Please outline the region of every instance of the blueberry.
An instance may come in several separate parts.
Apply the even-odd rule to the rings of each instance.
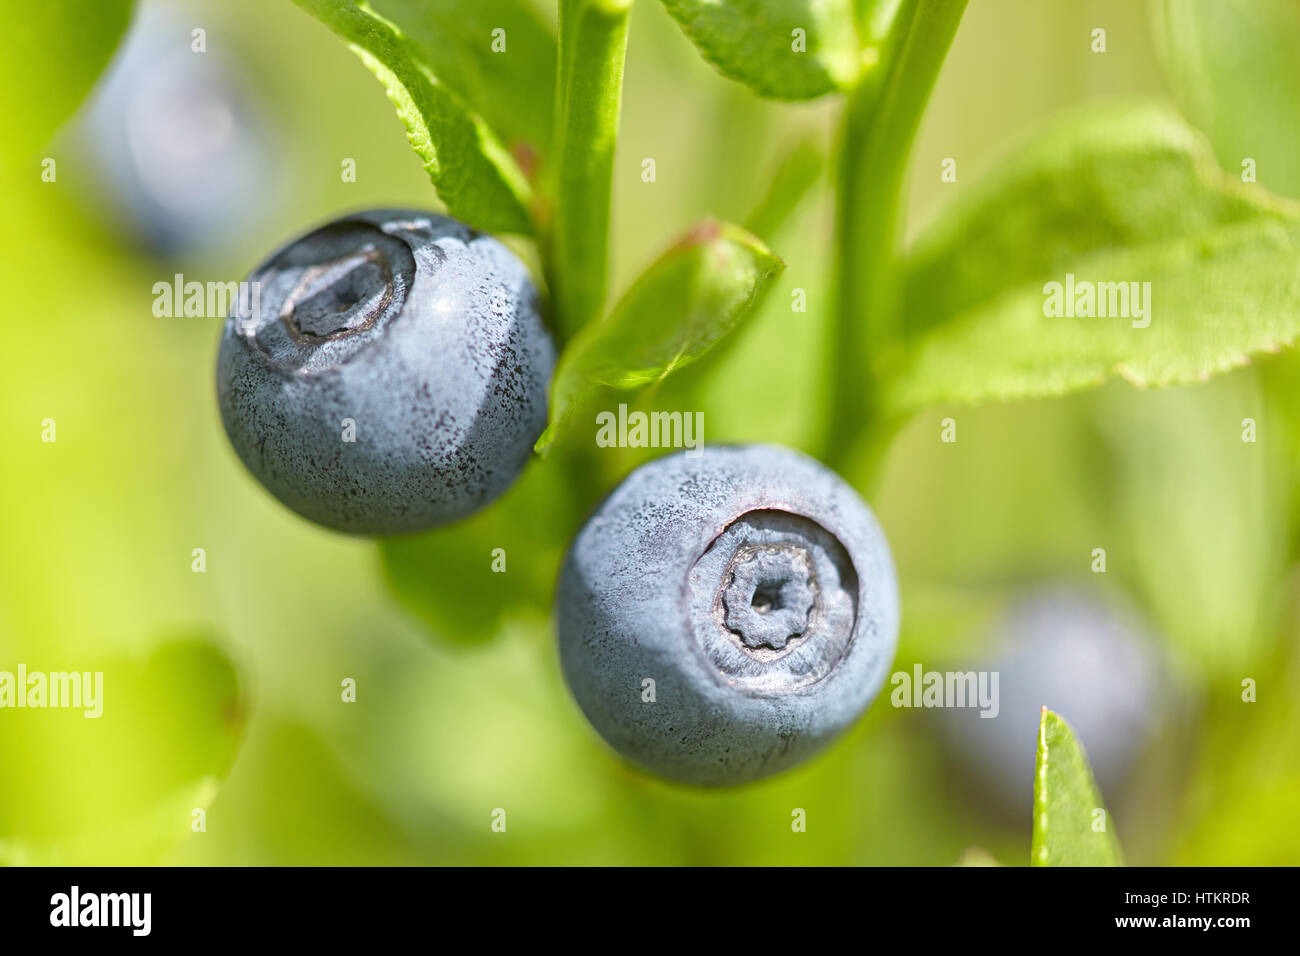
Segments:
[[[1022,823],[1031,813],[1037,732],[1041,707],[1045,705],[1065,718],[1082,741],[1104,799],[1114,808],[1165,708],[1166,685],[1160,656],[1146,627],[1131,609],[1121,603],[1069,587],[1059,586],[1036,590],[1018,598],[994,629],[1000,649],[981,669],[998,673],[998,716],[983,719],[977,709],[951,709],[938,712],[940,735],[961,773],[971,782],[973,794],[999,816]]]
[[[797,452],[771,446],[712,447],[695,459],[682,453],[659,459],[635,471],[605,500],[574,539],[561,573],[557,601],[560,654],[566,679],[585,715],[618,752],[661,776],[697,784],[732,784],[753,780],[793,766],[813,754],[856,719],[878,691],[895,652],[899,617],[896,578],[887,542],[873,515],[852,488],[827,468]]]
[[[200,55],[191,50],[191,24],[156,4],[144,4],[88,107],[84,122],[94,188],[93,201],[113,217],[115,232],[132,232],[154,252],[169,257],[230,242],[247,233],[251,221],[272,205],[269,201],[247,202],[250,192],[268,198],[278,194],[271,124],[243,81],[248,69],[223,54],[231,45],[215,35],[207,38],[210,48]]]
[[[546,421],[546,391],[554,363],[554,348],[539,316],[537,292],[524,265],[500,243],[447,217],[405,210],[357,213],[324,226],[278,250],[249,277],[250,288],[261,290],[259,308],[248,308],[255,296],[230,311],[221,343],[217,377],[219,403],[227,432],[242,461],[277,498],[305,517],[337,530],[366,534],[410,532],[448,523],[474,512],[503,492],[521,471]]]

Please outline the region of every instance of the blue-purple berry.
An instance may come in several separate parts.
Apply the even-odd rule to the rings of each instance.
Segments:
[[[216,380],[222,418],[234,448],[247,467],[277,498],[304,517],[340,531],[375,535],[417,531],[447,524],[477,511],[502,493],[522,470],[546,422],[547,392],[555,351],[540,315],[537,291],[523,262],[496,240],[447,217],[409,210],[380,210],[351,215],[325,225],[280,249],[248,277],[261,296],[257,308],[232,309],[221,343]]]
[[[887,542],[876,520],[856,492],[833,472],[802,454],[774,446],[708,447],[699,458],[683,453],[661,458],[635,471],[604,501],[576,536],[563,567],[556,601],[563,673],[582,710],[604,739],[625,757],[664,777],[696,784],[736,784],[793,767],[819,750],[856,720],[880,688],[895,651],[899,619],[896,578]]]

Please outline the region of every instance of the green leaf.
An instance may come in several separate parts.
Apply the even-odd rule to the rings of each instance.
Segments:
[[[527,147],[545,155],[552,137],[556,43],[553,31],[527,0],[370,0],[370,7],[397,25],[420,49],[421,57],[434,74],[487,122],[512,147]]]
[[[1277,350],[1300,335],[1300,275],[1296,267],[1300,230],[1300,207],[1222,174],[1204,138],[1173,113],[1156,106],[1127,105],[1071,115],[1005,163],[993,177],[948,209],[916,245],[908,262],[903,305],[904,339],[895,350],[875,357],[885,381],[886,409],[900,415],[937,402],[973,403],[1060,395],[1120,376],[1141,387],[1195,382],[1245,363],[1253,352]],[[1086,283],[1137,283],[1143,307],[1132,301],[1127,318],[1047,316],[1048,284],[1072,282],[1077,293]]]
[[[562,354],[552,386],[551,423],[536,445],[540,451],[552,442],[562,424],[589,398],[603,388],[631,390],[656,382],[700,357],[750,315],[761,298],[785,266],[761,241],[738,227],[709,220],[693,228],[639,278],[603,322],[587,326]]]
[[[663,0],[665,6],[707,61],[727,77],[742,82],[762,97],[789,100],[811,99],[835,90],[849,88],[858,78],[862,65],[853,0]]]
[[[50,673],[80,672],[79,691],[96,688],[93,702],[83,697],[80,707],[4,708],[5,733],[0,736],[0,766],[5,767],[5,785],[0,790],[0,856],[42,864],[155,863],[190,834],[193,809],[207,807],[234,760],[243,735],[247,707],[234,666],[217,647],[201,639],[162,644],[146,660],[122,659],[94,662],[31,659],[0,662],[0,670],[16,675],[20,662],[28,675],[29,703],[35,673],[45,673],[46,703],[52,702]]]
[[[1300,56],[1300,4],[1293,0],[1155,0],[1156,39],[1167,74],[1186,116],[1208,135],[1224,168],[1236,175],[1243,173],[1243,160],[1253,159],[1258,182],[1277,193],[1300,198]]]
[[[560,561],[575,517],[569,510],[574,497],[559,468],[530,466],[504,496],[476,514],[451,526],[420,534],[383,539],[379,545],[381,562],[387,583],[400,604],[430,630],[440,642],[469,645],[484,644],[496,636],[511,616],[530,611],[544,615],[549,608]]]
[[[1,165],[37,162],[36,151],[46,144],[58,126],[75,111],[109,61],[127,27],[133,5],[130,0],[45,0],[39,3],[7,3],[0,6],[0,114],[5,117],[5,145]]]
[[[1040,723],[1034,783],[1034,807],[1031,866],[1122,866],[1124,859],[1110,817],[1101,801],[1085,752],[1069,726],[1060,716],[1043,707]],[[1099,823],[1104,829],[1094,830]]]
[[[451,214],[484,231],[531,234],[531,186],[493,132],[424,62],[417,45],[390,22],[352,0],[294,0],[346,42],[383,85],[407,131],[408,138]]]

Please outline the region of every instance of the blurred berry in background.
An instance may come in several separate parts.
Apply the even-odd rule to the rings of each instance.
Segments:
[[[958,670],[983,670],[999,674],[996,717],[983,716],[981,709],[968,706],[938,710],[940,736],[962,776],[970,781],[980,798],[996,816],[1026,825],[1031,815],[1037,732],[1041,707],[1047,706],[1070,722],[1085,748],[1104,799],[1112,809],[1122,804],[1124,793],[1145,746],[1151,741],[1168,706],[1168,678],[1155,641],[1138,615],[1112,596],[1061,586],[1033,591],[1016,599],[981,645],[997,648],[994,658],[953,666]]]
[[[262,215],[276,195],[269,125],[240,81],[240,68],[204,28],[192,25],[157,5],[142,4],[125,41],[81,116],[86,149],[93,150],[95,162],[88,164],[97,180],[95,202],[106,217],[154,254],[166,258],[190,251],[217,248],[250,227],[250,218]]]

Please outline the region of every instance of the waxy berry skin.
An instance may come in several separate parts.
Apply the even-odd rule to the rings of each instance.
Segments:
[[[448,217],[407,210],[377,210],[338,219],[281,248],[248,277],[260,287],[260,308],[232,309],[221,342],[217,373],[219,405],[231,444],[250,471],[283,503],[310,520],[340,531],[376,535],[418,531],[450,523],[480,509],[504,491],[521,471],[547,419],[546,393],[554,363],[554,347],[540,317],[537,292],[523,263],[500,243]]]
[[[561,573],[556,603],[562,669],[575,698],[594,727],[616,751],[655,773],[677,781],[708,785],[737,784],[777,773],[809,757],[855,721],[881,687],[894,654],[900,617],[895,571],[883,531],[856,492],[833,472],[802,454],[774,446],[709,447],[697,459],[676,453],[634,471],[598,508],[573,541]]]

